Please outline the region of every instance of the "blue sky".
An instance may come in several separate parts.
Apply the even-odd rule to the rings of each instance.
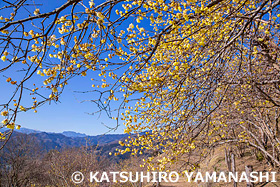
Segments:
[[[99,110],[95,104],[88,102],[80,103],[84,100],[88,100],[94,97],[94,93],[84,94],[77,93],[74,91],[83,91],[90,90],[93,82],[89,79],[92,78],[88,76],[86,77],[77,77],[69,81],[69,85],[65,88],[64,92],[60,98],[60,103],[46,104],[38,108],[38,113],[34,113],[33,110],[18,113],[17,123],[23,127],[42,131],[51,132],[73,131],[83,133],[90,135],[94,135],[106,133],[109,129],[104,126],[114,127],[117,125],[115,120],[110,119],[104,112],[101,115],[97,114],[93,115],[87,114]],[[5,103],[9,99],[14,87],[5,81],[9,74],[15,71],[14,69],[0,74],[0,88],[1,92],[0,103]],[[43,13],[52,10],[60,6],[66,2],[66,0],[56,1],[58,0],[45,0],[41,2],[45,5],[36,7]],[[42,86],[42,79],[39,75],[35,75],[36,80],[35,83]],[[123,133],[124,128],[121,126],[116,131],[112,131],[109,133]],[[30,107],[30,96],[26,95],[26,100],[23,99],[23,103],[27,102]],[[12,76],[20,76],[20,71],[15,75]],[[83,2],[88,6],[88,0]],[[4,3],[0,3],[0,7],[2,7]],[[32,8],[31,12],[33,12],[34,7],[31,6]]]
[[[61,103],[56,104],[54,102],[50,105],[46,104],[39,108],[37,114],[32,111],[24,112],[18,116],[18,123],[24,127],[43,131],[52,132],[60,132],[68,130],[78,132],[85,133],[89,135],[94,135],[106,133],[109,130],[103,124],[103,123],[108,126],[113,127],[116,125],[116,121],[111,119],[104,113],[92,115],[87,114],[98,110],[95,104],[88,102],[81,103],[81,95],[74,92],[75,90],[79,90],[79,81],[75,80],[66,88],[60,99]],[[123,133],[123,128],[119,128],[117,131],[109,133]]]

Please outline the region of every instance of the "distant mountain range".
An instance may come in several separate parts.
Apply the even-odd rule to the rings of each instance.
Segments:
[[[86,137],[87,135],[83,133],[79,133],[72,131],[65,131],[63,132],[62,133],[62,134],[68,137]]]
[[[26,134],[35,133],[39,133],[43,131],[40,131],[36,130],[25,128],[20,128],[19,130],[15,129],[14,131]],[[3,127],[5,128],[1,128],[0,131],[0,132],[4,132],[10,129]]]
[[[93,136],[89,136],[85,134],[73,132],[74,131],[65,131],[61,133],[55,133],[45,132],[24,128],[19,129],[21,130],[16,130],[13,132],[12,139],[22,135],[22,134],[26,134],[31,137],[33,137],[37,139],[41,148],[42,149],[48,151],[52,149],[57,149],[75,147],[86,146],[84,145],[93,146],[98,144],[98,145],[102,146],[115,145],[112,147],[119,146],[118,141],[127,137],[129,135],[125,134],[109,134]],[[9,129],[7,129],[1,128],[0,132],[3,132]]]
[[[61,133],[56,133],[58,134],[62,134],[68,137],[84,137],[89,136],[83,133],[79,133],[72,131],[65,131]],[[15,131],[26,134],[37,133],[42,133],[43,131],[36,130],[25,128],[20,128],[19,130],[15,129],[14,131]],[[6,128],[2,128],[1,130],[0,128],[0,132],[3,132],[8,130],[10,130]],[[49,133],[48,131],[47,133]]]

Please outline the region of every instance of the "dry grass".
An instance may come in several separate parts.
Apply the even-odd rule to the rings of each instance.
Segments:
[[[208,172],[214,171],[219,172],[223,171],[226,172],[228,171],[225,161],[225,152],[224,147],[221,147],[216,149],[214,153],[209,156],[208,157],[201,165],[200,171],[203,173]],[[261,172],[272,171],[276,171],[276,169],[274,168],[269,167],[267,163],[264,161],[258,161],[254,155],[251,152],[247,151],[243,157],[236,157],[236,170],[237,172],[241,172],[245,171],[245,166],[247,165],[251,165],[253,166],[253,170],[258,172],[263,171]],[[181,175],[179,182],[175,183],[161,183],[160,187],[233,187],[233,183],[210,183],[206,184],[200,183],[200,184],[193,182],[188,182],[184,181],[184,177],[182,176]],[[280,187],[280,173],[276,173],[276,181],[278,182],[270,183],[259,183],[255,184],[255,186],[264,187],[275,187],[279,186]],[[240,187],[246,187],[246,183],[244,182],[242,183],[238,183],[237,186]],[[154,185],[150,184],[149,184],[145,186],[147,187],[151,187]],[[172,170],[175,171],[177,170]]]

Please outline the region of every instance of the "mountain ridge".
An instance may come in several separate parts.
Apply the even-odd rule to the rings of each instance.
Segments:
[[[107,134],[101,135],[91,136],[81,133],[77,133],[73,131],[64,131],[63,133],[59,133],[47,132],[30,129],[24,128],[19,129],[21,130],[15,130],[12,135],[12,139],[18,136],[20,136],[27,135],[28,137],[35,138],[40,146],[40,149],[48,151],[54,149],[59,149],[77,147],[86,146],[97,146],[95,145],[104,146],[114,144],[118,144],[118,141],[123,139],[127,137],[129,135],[125,134]],[[4,132],[8,130],[8,129],[1,128],[0,132]]]

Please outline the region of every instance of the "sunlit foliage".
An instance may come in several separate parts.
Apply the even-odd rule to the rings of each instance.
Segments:
[[[10,100],[2,105],[3,125],[11,129],[15,128],[17,112],[32,110],[37,111],[37,107],[45,103],[58,100],[69,80],[77,76],[85,76],[94,80],[92,85],[101,96],[93,101],[103,110],[117,120],[117,126],[123,122],[126,127],[125,133],[133,134],[124,142],[119,142],[125,149],[115,151],[116,155],[125,153],[142,154],[143,150],[153,150],[156,154],[145,161],[149,170],[166,170],[167,165],[184,159],[187,164],[185,169],[195,169],[200,163],[191,159],[194,152],[197,161],[207,155],[212,148],[225,143],[242,143],[261,151],[272,164],[280,165],[279,160],[278,120],[280,103],[279,98],[279,30],[280,24],[279,1],[222,0],[204,1],[172,1],[154,0],[89,2],[77,0],[70,0],[51,12],[41,12],[39,8],[27,7],[27,1],[17,1],[2,9],[7,9],[1,19],[0,25],[1,59],[0,72],[6,75],[8,83],[13,85],[15,89]],[[30,93],[33,101],[31,105],[21,105],[24,93]],[[17,14],[25,7],[33,14],[17,20]],[[32,81],[39,76],[45,77],[41,85],[32,85]],[[11,71],[23,70],[22,78],[14,78]],[[115,107],[116,112],[110,107],[115,100],[119,107]],[[269,152],[273,148],[273,155]],[[8,134],[3,134],[4,139]]]

